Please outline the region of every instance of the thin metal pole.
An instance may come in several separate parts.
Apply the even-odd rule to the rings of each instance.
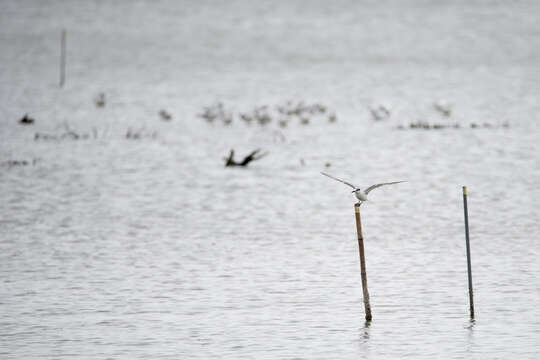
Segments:
[[[365,311],[365,317],[366,321],[371,321],[372,317],[370,304],[369,295],[367,284],[367,280],[364,249],[361,223],[360,210],[360,205],[358,202],[355,206],[355,210],[356,224],[358,237],[359,253],[360,259],[361,275],[363,292],[363,296]]]
[[[470,315],[471,319],[474,319],[474,313],[473,290],[472,280],[471,261],[470,251],[469,230],[468,218],[467,197],[467,190],[466,186],[463,186],[463,192],[464,214],[465,225],[466,245],[467,260],[468,276],[469,295],[470,309]]]
[[[60,64],[60,87],[64,87],[63,86],[65,82],[65,77],[66,57],[66,30],[62,30],[61,37],[61,43]]]

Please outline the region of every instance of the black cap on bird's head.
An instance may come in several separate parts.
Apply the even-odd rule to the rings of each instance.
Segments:
[[[352,191],[352,193],[354,193],[358,191],[360,191],[360,189],[358,188]]]

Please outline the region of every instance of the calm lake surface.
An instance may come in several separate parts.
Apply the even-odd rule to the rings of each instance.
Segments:
[[[540,118],[540,2],[457,1],[447,4],[429,1],[234,1],[230,2],[144,1],[5,1],[0,1],[0,353],[1,359],[536,359],[540,352],[540,186]],[[364,187],[379,182],[403,180],[407,183],[375,189],[361,208],[373,322],[365,324],[351,189],[318,174],[321,170]],[[288,103],[323,104],[336,114],[337,122],[328,122],[327,113],[310,116],[306,126],[296,117],[280,128],[274,106]],[[461,186],[468,186],[476,321],[470,321]],[[233,147],[239,159],[259,147],[269,155],[245,168],[225,168],[223,159]],[[237,115],[267,104],[274,118],[270,125],[245,124]],[[219,101],[234,118],[229,126],[217,120],[210,124],[196,115]],[[67,70],[65,87],[58,88],[61,29],[67,30]],[[374,122],[369,109],[383,104],[392,111],[389,119]],[[410,122],[441,124],[445,129],[409,129]],[[449,118],[434,109],[434,103],[452,104]],[[27,112],[36,122],[25,127],[16,122]],[[106,95],[106,105],[98,108],[94,102],[100,91]],[[164,108],[173,118],[165,122],[157,112]],[[127,139],[127,133],[139,133],[139,139]]]

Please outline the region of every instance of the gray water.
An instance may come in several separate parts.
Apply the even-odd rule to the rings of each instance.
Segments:
[[[537,359],[540,349],[539,181],[540,165],[538,118],[540,111],[540,2],[457,1],[445,4],[431,1],[285,1],[281,2],[75,1],[4,1],[0,1],[0,353],[1,359],[418,359],[500,358]],[[196,116],[205,107],[221,101],[234,115],[260,105],[281,105],[287,101],[321,102],[337,113],[336,124],[319,117],[306,126],[294,121],[288,127],[247,125],[235,118],[233,125],[211,124]],[[365,324],[351,189],[318,174],[322,170],[364,186],[377,182],[403,180],[407,183],[375,189],[362,207],[362,214],[373,322]],[[476,320],[469,320],[461,185],[468,185]],[[233,147],[239,157],[259,147],[269,155],[245,168],[225,168],[223,159]],[[67,29],[67,84],[58,88],[60,30]],[[34,140],[35,133],[61,135],[68,127],[89,139]],[[460,129],[407,130],[410,122],[460,124]],[[368,107],[384,104],[393,110],[390,120],[373,122]],[[434,110],[432,103],[443,100],[454,105],[450,119]],[[126,130],[144,128],[142,140],[125,139]],[[37,120],[33,126],[21,126],[16,122],[25,112]],[[106,107],[97,108],[93,100],[100,91],[106,93]],[[174,115],[170,123],[159,119],[160,108]]]

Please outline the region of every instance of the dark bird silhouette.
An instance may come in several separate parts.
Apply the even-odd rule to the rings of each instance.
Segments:
[[[18,122],[23,125],[29,125],[34,124],[35,120],[32,118],[27,115],[29,114],[25,114]]]
[[[231,148],[230,153],[228,158],[224,158],[226,167],[235,166],[240,166],[244,167],[246,166],[252,161],[258,160],[262,158],[268,154],[268,153],[259,154],[260,150],[261,149],[258,149],[252,152],[248,155],[240,162],[235,161],[234,158],[234,150],[232,149]]]

